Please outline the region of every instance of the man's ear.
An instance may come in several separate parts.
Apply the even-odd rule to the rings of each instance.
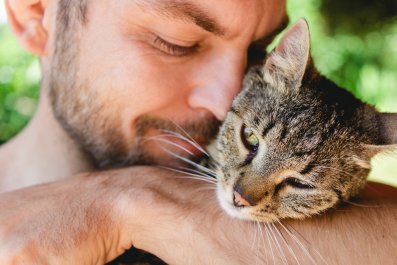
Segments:
[[[22,46],[28,51],[36,55],[42,56],[46,54],[46,46],[48,38],[47,31],[43,25],[45,6],[46,1],[40,0],[5,0],[5,5],[9,23],[13,32]]]
[[[303,78],[310,56],[310,35],[308,25],[305,19],[300,19],[286,32],[275,49],[271,53],[266,61],[264,68],[265,71],[270,71],[274,75],[282,78],[291,83],[296,83],[300,84]]]

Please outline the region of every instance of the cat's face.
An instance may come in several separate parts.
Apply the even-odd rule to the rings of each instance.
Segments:
[[[344,128],[339,122],[330,116],[328,120],[321,120],[327,117],[328,113],[309,98],[291,98],[262,81],[250,84],[252,88],[263,89],[263,92],[248,100],[248,91],[236,100],[233,109],[228,115],[223,125],[218,139],[219,161],[220,165],[217,172],[219,199],[223,207],[231,214],[238,217],[263,221],[269,221],[285,217],[301,218],[315,214],[334,206],[337,202],[357,193],[363,186],[370,166],[357,156],[361,153],[358,136],[348,128]],[[253,73],[249,78],[256,79]]]
[[[358,110],[365,107],[351,96],[352,104],[357,104],[356,108],[345,110],[331,96],[329,100],[317,86],[326,84],[317,81],[324,79],[311,72],[312,78],[307,78],[307,66],[309,59],[309,38],[307,26],[304,21],[300,21],[286,34],[276,50],[272,53],[263,67],[252,69],[246,78],[243,90],[234,101],[232,108],[223,124],[217,139],[218,159],[219,166],[217,170],[218,187],[217,194],[222,207],[230,214],[236,217],[266,222],[284,218],[301,218],[321,212],[354,195],[363,187],[370,168],[369,157],[363,151],[363,144],[371,141],[369,136],[359,131],[355,118]]]

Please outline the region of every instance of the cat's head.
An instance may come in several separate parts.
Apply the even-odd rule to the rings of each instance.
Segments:
[[[317,73],[312,65],[310,57],[310,38],[307,23],[302,19],[291,27],[274,50],[268,57],[263,66],[254,68],[247,74],[242,92],[236,97],[217,138],[218,161],[219,165],[217,170],[218,186],[217,194],[222,207],[230,214],[239,218],[263,221],[272,221],[282,218],[301,218],[321,212],[354,195],[365,185],[365,179],[370,169],[370,158],[382,148],[377,143],[386,144],[386,141],[397,141],[395,136],[382,139],[378,133],[382,126],[380,116],[373,108],[361,102],[348,93]]]

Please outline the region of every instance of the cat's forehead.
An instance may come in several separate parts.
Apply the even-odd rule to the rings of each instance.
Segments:
[[[320,100],[312,92],[313,88],[308,89],[306,88],[307,84],[302,84],[299,88],[294,84],[285,83],[283,80],[279,80],[270,82],[266,79],[262,68],[258,67],[250,71],[245,78],[242,92],[239,95],[233,102],[233,109],[241,114],[241,117],[257,117],[263,119],[278,119],[291,118],[295,115],[308,115],[310,116],[316,113],[323,112],[323,108],[321,108]]]

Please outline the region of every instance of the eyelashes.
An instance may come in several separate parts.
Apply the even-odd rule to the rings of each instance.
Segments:
[[[189,46],[184,46],[176,44],[169,42],[158,36],[155,36],[152,45],[156,48],[165,53],[172,56],[181,57],[191,55],[195,53],[200,49],[200,45],[196,43],[196,44]],[[262,62],[266,55],[266,51],[264,46],[260,46],[255,44],[251,44],[247,50],[247,58],[248,64],[253,65],[255,61],[262,63]]]
[[[315,187],[313,185],[296,178],[292,177],[288,177],[288,178],[284,180],[285,183],[290,186],[300,189],[314,189]]]
[[[287,186],[289,186],[299,190],[309,190],[316,189],[314,188],[316,187],[311,184],[294,177],[289,177],[285,179],[280,183],[275,186],[275,193],[277,193],[283,188]]]
[[[163,39],[158,36],[157,35],[153,42],[153,46],[163,52],[167,54],[172,56],[181,57],[193,54],[199,49],[199,45],[195,44],[191,46],[183,46],[171,43]]]

